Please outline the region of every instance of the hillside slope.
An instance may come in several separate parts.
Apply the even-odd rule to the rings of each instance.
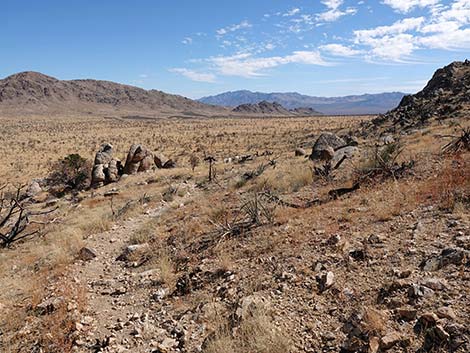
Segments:
[[[440,119],[466,117],[468,118],[470,111],[470,61],[466,60],[463,62],[454,62],[436,71],[423,90],[413,95],[405,96],[401,101],[398,107],[385,114],[378,117],[371,123],[376,127],[384,127],[392,132],[398,130],[418,127],[427,124],[434,119]]]
[[[221,113],[224,109],[207,105],[181,96],[169,94],[156,90],[149,90],[113,82],[87,79],[64,81],[36,72],[22,72],[8,77],[0,81],[0,113],[20,114],[29,113],[86,113],[90,112],[97,113],[128,113],[149,115],[153,116],[179,114],[186,115],[214,114]]]

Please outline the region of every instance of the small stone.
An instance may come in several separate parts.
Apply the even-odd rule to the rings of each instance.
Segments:
[[[420,320],[423,324],[428,325],[434,325],[438,322],[439,318],[438,317],[435,313],[431,312],[427,312],[422,315],[421,314]]]
[[[387,350],[391,348],[402,341],[402,337],[400,333],[396,332],[392,332],[387,334],[381,338],[380,346],[382,350]]]
[[[120,287],[116,289],[110,294],[113,295],[121,295],[126,293],[127,291],[128,290],[124,287]]]
[[[81,324],[88,326],[89,326],[93,323],[94,319],[93,318],[89,316],[85,316],[81,321]]]
[[[417,314],[417,310],[412,308],[404,307],[406,308],[400,308],[396,309],[396,315],[400,318],[407,321],[410,321],[415,319]]]
[[[93,259],[97,256],[95,252],[91,249],[87,247],[82,247],[84,248],[81,248],[78,254],[78,259],[82,261],[89,261]]]
[[[320,292],[322,292],[330,288],[334,283],[334,273],[330,271],[327,272],[317,276],[318,287],[319,287]]]
[[[178,343],[175,339],[167,337],[166,337],[160,345],[159,343],[158,349],[163,350],[163,352],[166,352],[175,347],[179,344]]]
[[[446,332],[442,326],[438,325],[434,328],[434,329],[437,336],[441,341],[448,341],[450,337],[449,333]]]
[[[440,318],[444,318],[455,321],[457,318],[456,314],[455,313],[452,308],[448,307],[440,307],[436,312],[438,317]]]
[[[422,284],[426,287],[430,288],[434,290],[439,291],[445,289],[447,286],[447,284],[445,280],[436,278],[429,278],[431,279],[427,279],[423,280]]]
[[[380,340],[379,338],[374,336],[369,339],[369,353],[377,353],[379,349],[380,345]]]

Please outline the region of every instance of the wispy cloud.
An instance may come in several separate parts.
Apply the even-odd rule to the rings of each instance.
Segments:
[[[335,21],[342,17],[346,15],[354,15],[357,11],[355,8],[351,7],[341,10],[341,6],[343,5],[344,0],[321,0],[322,4],[326,6],[328,10],[324,12],[317,15],[317,19],[320,21],[331,22]]]
[[[331,43],[333,44],[328,44],[320,46],[319,49],[334,56],[349,57],[351,57],[359,55],[363,53],[363,51],[361,50],[357,50],[350,47],[339,44]]]
[[[243,21],[237,24],[232,25],[216,30],[217,36],[223,36],[231,32],[234,32],[243,29],[247,29],[252,27],[252,24],[250,23],[246,20]]]
[[[284,17],[291,17],[299,13],[300,11],[300,9],[298,8],[294,8],[290,10],[283,14],[281,15]]]
[[[190,37],[185,37],[182,41],[183,44],[188,45],[192,44],[193,43],[193,39]]]
[[[181,75],[193,81],[200,82],[214,83],[216,81],[216,77],[214,74],[208,73],[203,73],[195,71],[185,68],[173,68],[168,70],[171,72],[176,73]]]

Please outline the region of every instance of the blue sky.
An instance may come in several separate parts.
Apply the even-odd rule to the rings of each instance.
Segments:
[[[95,78],[135,85],[148,89],[153,88],[194,98],[230,90],[247,89],[259,91],[296,91],[305,94],[327,96],[395,91],[415,92],[421,89],[436,69],[453,61],[470,58],[470,0],[380,0],[376,1],[328,0],[239,0],[235,1],[195,0],[99,0],[1,0],[0,7],[2,18],[0,25],[0,76],[4,77],[19,71],[38,71],[62,79]]]

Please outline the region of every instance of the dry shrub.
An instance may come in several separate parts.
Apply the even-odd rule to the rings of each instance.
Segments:
[[[364,183],[362,182],[373,183],[381,182],[390,178],[398,179],[408,174],[414,166],[414,161],[412,160],[399,164],[398,161],[404,149],[401,143],[397,142],[380,147],[376,146],[367,157],[362,160],[361,164],[356,167],[355,172],[355,182]]]
[[[96,234],[104,232],[111,228],[112,222],[110,215],[104,212],[96,214],[91,213],[85,221],[85,217],[80,217],[76,220],[79,227],[83,232],[87,236],[92,234]]]
[[[156,266],[159,271],[160,277],[163,283],[167,284],[167,285],[171,286],[175,283],[176,279],[176,275],[175,268],[173,261],[171,257],[168,253],[164,251],[160,251],[157,255],[156,260]]]
[[[39,337],[37,345],[43,348],[45,351],[53,353],[71,352],[73,347],[75,327],[75,323],[78,319],[73,312],[68,310],[67,304],[72,301],[76,304],[78,312],[84,311],[86,301],[86,289],[82,286],[72,285],[67,279],[63,279],[58,285],[58,296],[64,298],[64,303],[51,313],[44,316],[40,323],[40,331],[46,333]]]
[[[419,202],[426,203],[436,204],[442,209],[450,211],[458,210],[464,208],[468,209],[470,206],[470,162],[467,154],[460,156],[456,156],[451,161],[447,161],[445,165],[434,177],[423,183],[421,183],[416,191],[416,197]]]
[[[130,240],[129,239],[131,245],[138,244],[148,243],[154,238],[156,231],[157,226],[156,224],[156,220],[152,219],[144,223],[131,235]]]

